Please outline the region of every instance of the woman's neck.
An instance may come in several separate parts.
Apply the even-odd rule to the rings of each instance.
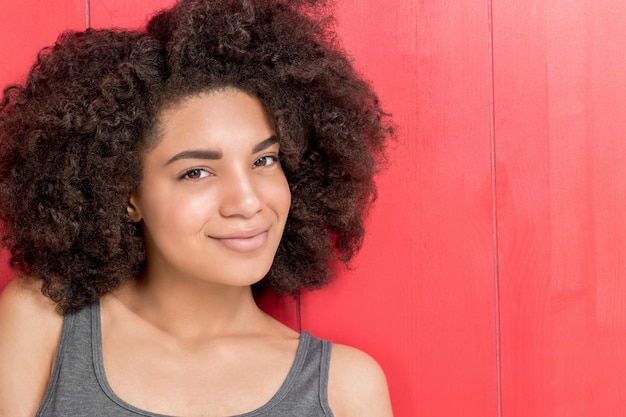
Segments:
[[[269,325],[269,317],[257,307],[250,286],[239,287],[222,285],[203,281],[179,279],[166,279],[145,275],[131,281],[114,295],[125,307],[137,316],[168,333],[181,338],[209,338],[225,334],[244,333]]]

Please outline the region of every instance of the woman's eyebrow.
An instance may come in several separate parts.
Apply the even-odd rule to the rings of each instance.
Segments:
[[[218,160],[222,158],[222,152],[218,151],[208,150],[188,150],[179,153],[170,158],[166,163],[166,166],[178,160],[185,159],[199,159]],[[252,151],[253,154],[260,152],[279,142],[277,137],[278,136],[274,135],[264,140],[255,146]]]
[[[218,160],[222,158],[222,154],[220,151],[204,150],[188,150],[179,153],[170,158],[165,164],[166,166],[178,160],[185,159],[201,159]]]
[[[277,137],[278,136],[274,135],[264,140],[255,146],[252,151],[253,154],[256,153],[260,152],[279,142]]]

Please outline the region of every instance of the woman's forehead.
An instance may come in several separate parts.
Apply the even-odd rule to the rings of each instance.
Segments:
[[[246,93],[233,89],[219,90],[192,96],[165,110],[159,116],[159,141],[149,153],[159,149],[166,152],[173,151],[178,152],[189,149],[210,149],[218,152],[225,146],[231,146],[238,144],[245,148],[252,148],[262,141],[275,137],[275,130],[271,119],[258,99]]]

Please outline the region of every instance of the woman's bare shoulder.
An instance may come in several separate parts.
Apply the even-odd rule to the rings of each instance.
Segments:
[[[54,303],[42,294],[41,289],[41,281],[37,279],[23,276],[16,278],[9,282],[4,290],[0,291],[0,300],[3,304],[0,306],[4,306],[11,302],[11,307],[34,308],[43,309],[49,312],[54,312],[57,317],[62,317],[56,312]]]
[[[54,303],[41,293],[39,281],[24,278],[11,281],[0,295],[0,369],[0,417],[33,416],[43,398],[51,373],[60,337],[63,319],[56,311]]]
[[[331,408],[336,417],[358,416],[363,417],[392,417],[393,414],[385,375],[379,364],[369,355],[357,349],[345,345],[335,344],[333,346],[330,365],[328,395]]]

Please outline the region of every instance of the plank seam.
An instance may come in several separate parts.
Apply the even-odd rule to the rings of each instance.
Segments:
[[[501,349],[499,287],[499,265],[498,242],[497,196],[496,165],[495,110],[495,80],[494,47],[493,12],[493,5],[492,0],[487,0],[488,12],[488,49],[490,88],[489,94],[490,142],[490,156],[492,207],[493,255],[494,273],[494,300],[495,332],[495,340],[497,403],[497,416],[502,417],[502,391],[501,368]]]
[[[301,294],[300,290],[298,290],[295,296],[296,319],[296,325],[298,333],[302,332],[301,308]]]
[[[90,24],[90,0],[84,0],[85,14],[85,28],[88,29],[91,27]]]

